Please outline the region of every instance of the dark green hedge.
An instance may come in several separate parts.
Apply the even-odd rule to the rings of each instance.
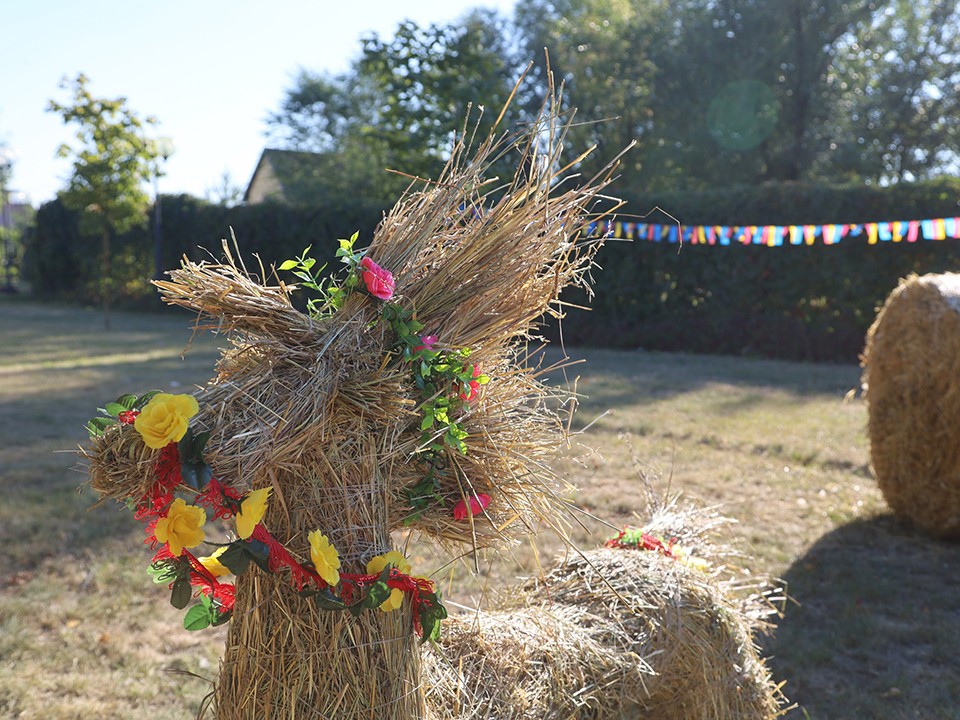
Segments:
[[[663,243],[609,241],[599,254],[591,313],[572,309],[563,323],[566,342],[615,347],[730,354],[751,354],[802,360],[851,362],[857,359],[867,329],[879,306],[901,278],[910,273],[960,271],[960,240],[867,244],[864,238],[846,238],[834,246],[682,246]],[[960,178],[945,178],[936,181],[887,187],[832,187],[785,184],[698,193],[630,194],[619,218],[630,221],[658,206],[685,224],[801,224],[850,223],[960,216]],[[271,204],[227,209],[186,196],[162,197],[163,268],[174,268],[182,255],[205,258],[204,248],[220,256],[220,242],[233,228],[245,260],[258,253],[266,265],[294,257],[309,244],[319,260],[332,259],[338,238],[360,231],[360,246],[366,244],[386,208],[382,204],[355,199],[349,203],[321,200],[310,210]],[[28,250],[28,272],[38,297],[95,303],[98,240],[80,237],[75,215],[55,201],[40,207]],[[121,304],[147,306],[154,302],[147,280],[153,271],[153,230],[149,227],[116,240],[115,281]],[[585,300],[578,292],[568,292],[564,299],[577,304]],[[547,327],[547,335],[557,336],[556,327]],[[667,221],[663,214],[648,221]]]
[[[569,343],[721,354],[752,354],[790,359],[845,362],[856,361],[874,314],[900,278],[912,273],[960,271],[960,240],[867,244],[865,237],[849,237],[834,245],[764,247],[755,245],[710,246],[609,240],[596,259],[603,270],[596,272],[592,312],[571,311],[564,322],[564,337]],[[960,179],[950,178],[930,182],[885,188],[778,185],[698,193],[633,196],[628,202],[626,220],[658,206],[685,224],[795,224],[848,223],[960,216]],[[583,296],[574,292],[564,299],[581,303]],[[667,221],[666,215],[655,214],[651,222]]]
[[[211,204],[187,195],[161,197],[161,268],[176,268],[184,255],[196,260],[222,256],[221,241],[234,233],[247,267],[257,267],[253,255],[259,255],[267,266],[298,255],[306,247],[312,244],[317,259],[332,258],[337,245],[336,240],[358,231],[368,241],[386,208],[384,204],[356,199],[348,205],[320,200],[310,209],[270,203],[230,208]],[[65,209],[58,199],[45,204],[39,209],[25,258],[25,270],[35,296],[41,299],[93,304],[98,302],[99,239],[79,235],[76,213]],[[155,307],[155,292],[148,282],[153,273],[155,252],[154,215],[152,211],[147,226],[113,239],[115,303],[132,309]]]

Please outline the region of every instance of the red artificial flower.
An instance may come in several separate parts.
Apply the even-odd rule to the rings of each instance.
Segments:
[[[474,516],[479,514],[489,506],[491,498],[488,494],[478,494],[469,497],[469,511],[465,500],[461,500],[454,506],[453,513],[455,519],[460,520],[467,519],[468,516]]]
[[[435,335],[420,336],[421,344],[414,347],[412,351],[417,352],[423,350],[433,351],[433,347],[438,341],[438,337]]]
[[[129,425],[133,425],[137,416],[141,413],[137,410],[126,410],[119,412],[118,417],[119,421],[123,424]]]
[[[460,393],[460,399],[469,402],[473,400],[478,396],[480,384],[477,378],[482,374],[478,365],[474,365],[472,375],[473,379],[469,380],[469,392],[465,390]]]
[[[370,294],[377,298],[385,301],[392,298],[395,288],[395,282],[391,273],[378,265],[368,257],[364,257],[360,262],[361,272],[361,277],[366,287]]]

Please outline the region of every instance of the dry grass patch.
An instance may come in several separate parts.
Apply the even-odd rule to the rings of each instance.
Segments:
[[[942,720],[960,716],[960,547],[919,536],[895,524],[869,474],[865,408],[860,399],[842,399],[858,382],[859,368],[669,354],[591,350],[581,354],[590,361],[567,371],[581,376],[578,428],[597,420],[556,467],[581,487],[575,500],[615,526],[636,521],[631,514],[643,504],[639,471],[737,519],[723,538],[743,554],[741,561],[757,574],[785,578],[794,599],[765,647],[775,678],[788,681],[783,692],[800,706],[788,718],[823,720],[862,718]],[[212,678],[222,646],[222,631],[191,634],[179,628],[180,617],[143,570],[151,552],[139,546],[140,530],[122,509],[87,510],[93,498],[75,494],[84,476],[71,470],[76,457],[54,451],[71,450],[86,439],[83,424],[97,405],[125,391],[206,381],[216,358],[213,340],[203,337],[183,362],[177,356],[190,335],[188,316],[117,315],[120,332],[103,333],[98,313],[13,304],[0,311],[0,433],[0,472],[4,497],[0,515],[0,718],[186,718],[199,704],[210,685],[168,670],[187,670]],[[484,604],[519,577],[537,573],[536,551],[548,566],[559,544],[545,537],[536,549],[523,544],[512,547],[514,558],[464,557],[436,574],[447,600],[466,605]],[[448,560],[424,545],[410,546],[415,572],[429,572]],[[574,536],[583,547],[595,547],[611,529],[586,517]],[[105,357],[104,365],[81,365],[79,359]],[[145,351],[167,353],[158,359],[143,360]],[[475,559],[481,571],[475,579],[468,573]]]

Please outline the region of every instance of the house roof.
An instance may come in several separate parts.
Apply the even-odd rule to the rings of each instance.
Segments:
[[[267,148],[262,153],[244,195],[244,202],[255,204],[270,200],[295,204],[302,200],[303,191],[327,175],[333,168],[333,159],[330,154]]]

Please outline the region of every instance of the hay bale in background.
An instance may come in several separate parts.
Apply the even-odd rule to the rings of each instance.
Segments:
[[[867,333],[862,362],[862,385],[868,404],[868,429],[873,470],[886,501],[898,517],[937,537],[960,538],[960,274],[933,274],[907,277],[890,295]]]
[[[439,651],[424,655],[425,692],[429,711],[436,720],[475,717],[522,719],[547,718],[642,718],[649,720],[767,720],[780,716],[783,698],[754,646],[753,634],[762,623],[716,579],[655,552],[601,549],[567,559],[546,575],[544,586],[528,585],[521,601],[528,605],[452,620],[445,627]]]

